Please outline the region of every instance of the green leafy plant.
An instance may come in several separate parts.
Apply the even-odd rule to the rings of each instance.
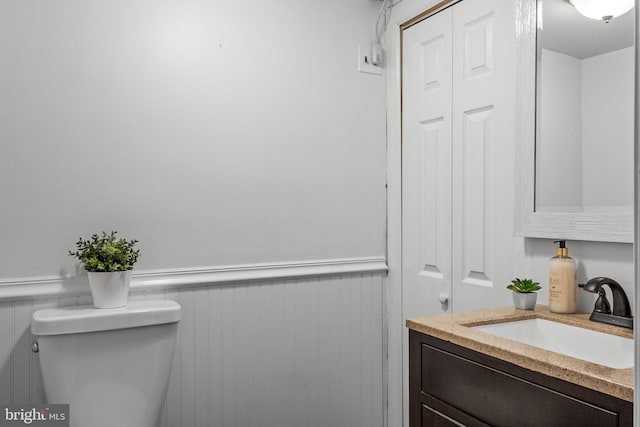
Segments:
[[[109,234],[103,231],[101,235],[96,234],[92,235],[90,239],[85,240],[81,237],[76,243],[77,250],[73,251],[69,251],[69,255],[78,258],[84,266],[85,270],[89,272],[104,272],[125,271],[133,269],[133,265],[137,262],[140,250],[134,248],[138,240],[127,240],[116,236],[117,232],[113,231]]]
[[[517,278],[511,281],[511,285],[507,286],[507,288],[515,292],[522,293],[529,293],[537,291],[541,289],[540,283],[534,281],[530,279],[521,279]]]

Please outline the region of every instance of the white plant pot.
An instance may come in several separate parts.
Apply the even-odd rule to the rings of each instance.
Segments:
[[[525,310],[533,310],[535,306],[537,298],[537,293],[535,292],[526,293],[512,292],[514,307]]]
[[[89,282],[95,308],[116,308],[126,306],[130,284],[131,270],[127,271],[105,272],[88,272]]]

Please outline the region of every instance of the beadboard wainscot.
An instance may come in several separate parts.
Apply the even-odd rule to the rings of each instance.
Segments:
[[[177,270],[136,271],[132,279],[130,300],[153,299],[173,299],[183,307],[183,317],[179,326],[178,341],[170,385],[161,425],[165,427],[209,426],[259,426],[263,427],[326,426],[375,427],[384,425],[386,332],[384,322],[383,286],[387,269],[385,258],[358,258],[275,264],[260,264]],[[37,354],[31,352],[30,320],[33,312],[43,308],[92,303],[85,277],[44,277],[0,281],[0,403],[44,402],[44,395]]]

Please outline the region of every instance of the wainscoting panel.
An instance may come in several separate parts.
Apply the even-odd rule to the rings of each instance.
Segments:
[[[182,305],[183,312],[171,381],[161,423],[163,427],[213,426],[218,427],[314,427],[382,427],[384,414],[383,369],[384,362],[383,283],[384,272],[375,271],[301,278],[280,279],[164,289],[156,288],[133,292],[131,299],[173,299]],[[90,296],[0,302],[0,403],[44,402],[44,396],[37,355],[31,352],[30,318],[33,311],[46,307],[90,303]]]

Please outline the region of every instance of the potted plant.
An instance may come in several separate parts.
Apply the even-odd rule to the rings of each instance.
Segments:
[[[507,288],[513,291],[513,301],[516,308],[527,310],[532,310],[535,306],[537,298],[537,291],[541,289],[540,284],[530,279],[523,279],[515,278]]]
[[[131,271],[139,256],[139,249],[133,249],[138,240],[128,240],[117,237],[117,232],[113,231],[109,234],[103,231],[101,235],[95,234],[85,241],[82,237],[76,243],[76,251],[69,251],[69,255],[78,258],[83,265],[88,274],[90,287],[95,308],[114,308],[126,306],[131,276]]]

